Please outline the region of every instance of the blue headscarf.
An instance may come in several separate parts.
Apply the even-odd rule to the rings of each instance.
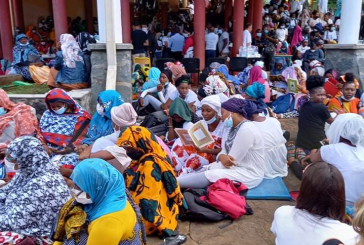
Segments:
[[[148,82],[144,83],[142,87],[142,89],[143,91],[157,86],[159,83],[160,85],[159,77],[160,79],[161,72],[158,68],[154,67],[152,67],[149,71],[149,78]]]
[[[92,222],[94,220],[102,216],[115,212],[123,210],[126,206],[127,198],[125,191],[125,185],[123,176],[118,170],[102,159],[86,159],[78,164],[73,171],[71,178],[76,185],[90,196],[92,203],[85,205],[84,209],[88,216],[88,221]]]
[[[230,80],[231,81],[236,85],[240,85],[240,80],[234,76],[230,75],[228,69],[226,65],[219,65],[221,66],[217,69],[218,70],[216,71],[221,73],[225,76],[226,80]]]
[[[256,99],[262,106],[266,107],[266,105],[263,101],[263,100],[265,97],[265,87],[264,85],[259,83],[260,82],[254,82],[252,85],[248,86],[246,90],[245,91],[246,94],[251,97]]]
[[[245,100],[246,103],[245,104],[244,108],[246,112],[248,117],[250,117],[256,114],[257,114],[261,113],[265,111],[265,108],[261,108],[263,107],[261,105],[256,103],[253,101],[249,100]]]
[[[88,130],[87,137],[83,139],[83,144],[91,145],[95,140],[103,136],[109,135],[109,134],[113,133],[113,128],[111,118],[111,109],[124,103],[124,101],[122,97],[117,91],[113,90],[107,90],[100,93],[97,102],[101,102],[104,107],[105,111],[105,116],[100,116],[96,111],[94,114],[90,123],[90,126]]]
[[[284,69],[286,69],[288,66],[285,58],[283,57],[275,57],[274,60],[274,64],[272,70],[270,71],[270,75],[281,75]],[[278,63],[282,64],[282,68],[281,69],[277,69],[275,65],[277,64]]]
[[[29,44],[25,45],[23,45],[20,43],[20,39],[25,38],[29,39],[28,38],[25,34],[18,34],[20,35],[16,36],[16,44],[13,49],[13,61],[12,65],[15,65],[19,63],[24,62],[28,60],[28,55],[36,55],[40,57],[41,57],[35,47]]]

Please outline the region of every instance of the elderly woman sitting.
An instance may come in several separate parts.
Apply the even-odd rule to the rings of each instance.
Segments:
[[[84,65],[83,54],[78,44],[72,35],[68,34],[61,34],[60,41],[57,45],[58,53],[57,51],[56,61],[54,66],[51,70],[49,77],[48,84],[51,88],[58,87],[66,90],[79,89],[90,87],[87,81],[87,76]]]
[[[30,44],[27,35],[21,34],[16,37],[16,43],[13,49],[13,59],[12,68],[9,74],[18,74],[23,76],[27,80],[42,84],[47,82],[48,77],[50,70],[48,66],[44,66],[44,62],[40,55],[35,47]]]

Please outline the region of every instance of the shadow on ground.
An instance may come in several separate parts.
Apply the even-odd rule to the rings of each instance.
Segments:
[[[294,205],[294,202],[286,201],[275,201],[252,200],[247,201],[254,211],[254,215],[248,216],[244,216],[237,220],[231,225],[223,229],[218,228],[229,221],[224,221],[216,223],[182,222],[179,223],[179,232],[188,235],[188,239],[185,245],[195,245],[199,244],[204,245],[235,245],[239,244],[250,245],[275,245],[274,236],[271,232],[270,229],[275,210],[279,207],[285,205]],[[281,119],[282,129],[290,131],[291,135],[291,140],[295,140],[297,132],[297,119]],[[289,191],[295,191],[299,190],[300,182],[289,170],[289,175],[284,180]],[[163,241],[155,237],[148,237],[148,245],[156,245],[163,244]]]

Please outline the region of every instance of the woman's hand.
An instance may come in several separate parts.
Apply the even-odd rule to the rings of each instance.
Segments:
[[[199,153],[208,153],[208,148],[206,147],[200,148],[195,145],[194,146],[195,150]]]
[[[68,178],[70,177],[73,171],[74,170],[66,168],[63,166],[59,166],[59,170],[62,176]]]
[[[342,89],[343,85],[343,84],[339,82],[339,83],[336,84],[336,88],[341,89]]]
[[[58,150],[54,148],[50,148],[52,152],[56,154],[57,155],[66,155],[73,152],[73,151],[74,150],[69,147],[65,147],[61,150]]]
[[[235,159],[231,156],[223,154],[221,155],[220,155],[218,160],[227,168],[231,168],[232,166],[236,166]]]
[[[81,145],[77,145],[75,148],[75,152],[78,154],[80,154],[87,149],[88,145],[87,144],[83,144]]]
[[[144,107],[144,98],[142,97],[139,98],[139,103],[141,107]]]
[[[303,92],[304,89],[303,88],[301,85],[297,85],[298,90],[301,92]]]
[[[163,85],[162,84],[158,84],[157,87],[158,92],[162,92],[163,90]]]
[[[56,49],[59,51],[61,51],[61,43],[59,41],[56,46]]]
[[[52,148],[50,148],[45,144],[44,143],[43,147],[45,151],[46,151],[49,156],[51,156],[53,153],[54,152],[50,149]]]

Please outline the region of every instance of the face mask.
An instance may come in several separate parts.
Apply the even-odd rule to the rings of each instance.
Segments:
[[[29,45],[29,42],[28,42],[24,44],[20,43],[21,46],[25,46]]]
[[[264,30],[264,33],[267,34],[269,33],[269,30]]]
[[[217,29],[214,29],[214,33],[217,34],[218,34],[219,30],[220,29],[215,28]]]
[[[269,17],[266,17],[265,20],[268,21],[269,21]]]
[[[329,81],[329,78],[325,78],[325,83]]]
[[[229,128],[233,127],[233,121],[231,115],[226,119],[225,119],[224,123],[225,127]]]
[[[224,32],[222,30],[219,30],[218,34],[220,35]]]
[[[57,110],[53,110],[53,112],[59,115],[63,114],[66,110],[66,106],[63,107]]]
[[[317,50],[310,50],[311,52],[315,52]]]
[[[282,26],[279,28],[284,29],[285,29],[285,26]]]
[[[34,33],[37,31],[33,30],[31,31]]]
[[[41,42],[41,45],[45,45],[46,43],[45,42]]]
[[[75,199],[78,203],[86,205],[87,204],[91,204],[93,203],[91,199],[87,198],[86,192],[83,192],[80,194],[79,195],[80,191],[76,190],[72,190],[72,191],[75,195]]]
[[[337,28],[333,27],[329,29],[332,31],[335,31],[336,29]]]
[[[257,33],[256,35],[257,37],[261,37],[262,35],[262,33]]]
[[[188,34],[184,33],[183,36],[186,38],[188,38]]]
[[[214,117],[207,121],[205,119],[205,122],[209,125],[213,123],[217,120],[216,116],[214,116]]]
[[[97,113],[101,116],[103,117],[105,114],[104,109],[103,105],[102,107],[99,103],[97,103],[96,108]]]
[[[142,32],[143,31],[147,34],[148,33],[148,29],[146,28],[142,28]]]
[[[5,157],[5,162],[6,172],[17,172],[17,170],[15,170],[15,163],[11,162],[7,159]]]
[[[5,114],[6,114],[6,112],[4,108],[2,107],[0,107],[0,116],[1,116]]]

